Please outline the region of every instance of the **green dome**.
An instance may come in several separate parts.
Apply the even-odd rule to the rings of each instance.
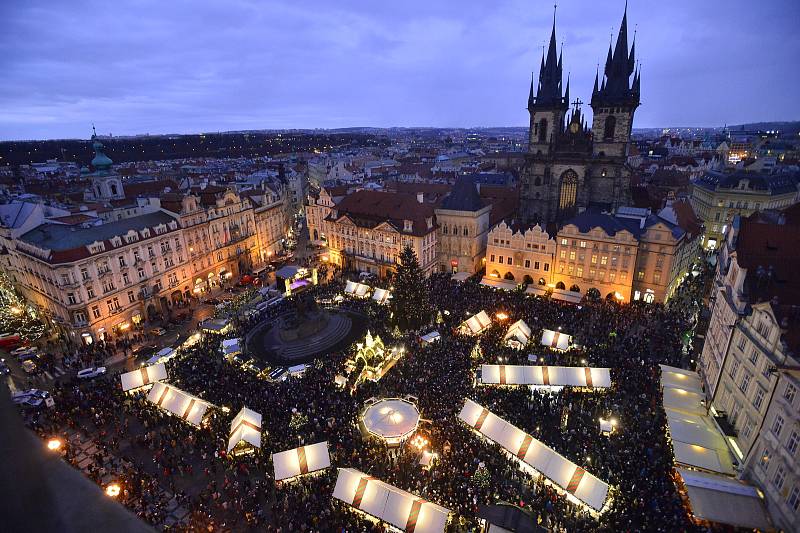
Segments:
[[[94,135],[92,136],[93,142],[93,147],[95,155],[91,162],[92,166],[99,171],[108,171],[114,162],[102,152],[103,145]]]

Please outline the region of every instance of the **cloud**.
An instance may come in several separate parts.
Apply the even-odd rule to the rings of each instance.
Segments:
[[[421,125],[438,126],[527,125],[525,106],[531,71],[537,70],[542,46],[550,37],[553,7],[543,2],[512,0],[487,3],[462,1],[376,3],[364,1],[187,1],[69,2],[33,0],[26,2],[4,2],[0,7],[0,68],[5,75],[0,86],[0,138],[86,137],[93,121],[102,130],[123,134],[265,128]],[[793,23],[800,15],[800,4],[788,1],[757,5],[742,0],[705,2],[677,1],[630,1],[629,32],[637,25],[637,55],[643,62],[642,101],[634,126],[709,125],[766,119],[798,119],[798,103],[794,95],[800,76],[795,67],[800,45]],[[617,32],[623,4],[575,0],[558,7],[557,39],[564,44],[564,69],[570,72],[572,96],[588,101],[597,62],[604,60],[611,31]]]

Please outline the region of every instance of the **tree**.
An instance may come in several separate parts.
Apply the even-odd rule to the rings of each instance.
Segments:
[[[402,331],[415,330],[426,324],[430,321],[432,313],[428,298],[426,283],[416,255],[412,248],[408,244],[401,252],[399,256],[400,261],[394,279],[394,288],[390,305],[395,323]]]

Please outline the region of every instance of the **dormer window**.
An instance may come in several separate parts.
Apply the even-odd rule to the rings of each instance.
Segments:
[[[413,230],[413,224],[411,220],[406,220],[408,219],[404,220],[404,226],[403,230],[407,232],[409,232]]]
[[[433,220],[431,217],[427,217],[426,220],[427,228],[430,229],[433,227]]]

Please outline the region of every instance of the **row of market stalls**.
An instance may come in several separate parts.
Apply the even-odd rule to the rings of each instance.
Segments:
[[[447,509],[352,468],[339,468],[337,479],[333,494],[334,498],[358,510],[408,533],[443,533],[451,512]]]
[[[551,298],[575,304],[580,303],[583,297],[582,293],[545,285],[528,285],[524,292],[529,295],[544,297],[549,294]],[[482,278],[480,284],[484,286],[499,290],[504,290],[508,291],[517,290],[520,285],[514,281],[506,280],[489,276]]]
[[[734,464],[737,447],[734,437],[725,437],[705,408],[705,398],[701,380],[695,372],[660,364],[664,410],[667,416],[668,431],[673,450],[677,485],[692,517],[699,522],[710,522],[765,531],[772,529],[761,494],[756,488],[738,479]]]
[[[503,341],[508,345],[520,349],[529,343],[532,335],[532,328],[523,320],[518,320],[510,325]],[[463,321],[459,328],[459,332],[466,335],[477,336],[487,330],[492,324],[491,318],[484,309]],[[541,338],[541,344],[556,350],[565,351],[570,349],[573,345],[572,337],[559,331],[544,329]],[[498,318],[507,318],[506,316],[498,313]]]
[[[371,295],[372,300],[373,300],[380,304],[386,304],[391,297],[391,293],[388,290],[376,287],[374,289],[367,285],[357,282],[351,281],[347,281],[344,291],[345,295],[361,298],[367,298]]]
[[[609,368],[548,366],[506,365],[482,364],[480,372],[480,383],[486,385],[530,386],[539,387],[562,387],[567,386],[585,389],[610,388],[612,383]]]
[[[498,444],[519,461],[521,466],[525,465],[548,479],[571,498],[595,512],[600,512],[604,507],[608,498],[609,485],[515,426],[504,420],[470,399],[466,399],[465,403],[458,416],[467,425],[484,437]]]

